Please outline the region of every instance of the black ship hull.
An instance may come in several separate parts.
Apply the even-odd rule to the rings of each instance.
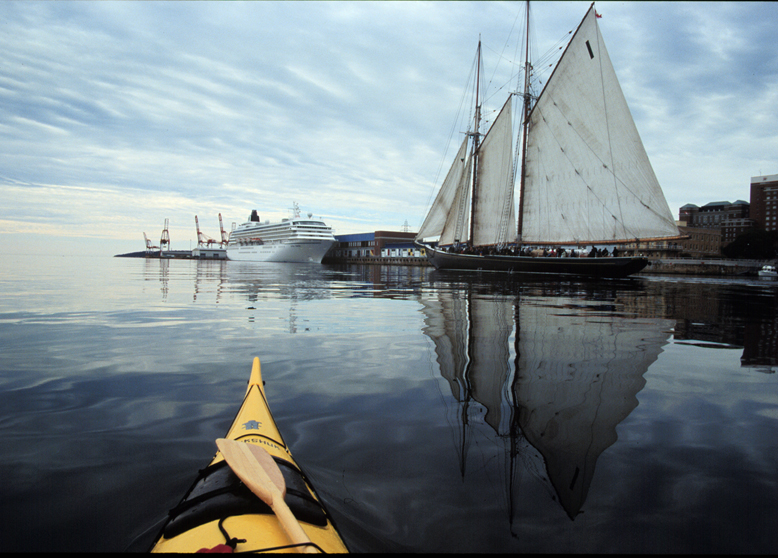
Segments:
[[[648,259],[643,257],[540,257],[501,255],[478,255],[447,252],[423,245],[428,261],[437,269],[484,271],[492,271],[563,276],[572,276],[606,278],[623,278],[639,272],[648,265]]]

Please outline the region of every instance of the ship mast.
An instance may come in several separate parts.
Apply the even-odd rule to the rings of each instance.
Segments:
[[[527,154],[527,141],[529,114],[531,102],[530,95],[530,76],[531,66],[529,58],[530,6],[529,0],[526,0],[526,35],[525,52],[524,87],[523,96],[524,102],[522,140],[522,155],[520,185],[519,196],[520,194],[517,233],[517,241],[520,246],[522,240],[522,233],[524,202],[525,170]]]
[[[478,175],[479,169],[478,161],[479,133],[481,109],[479,96],[480,80],[481,56],[481,41],[479,36],[477,52],[476,94],[475,97],[475,113],[472,150],[473,171],[472,178],[471,212],[470,227],[470,244],[474,246],[475,217],[476,213],[476,192],[478,184]]]

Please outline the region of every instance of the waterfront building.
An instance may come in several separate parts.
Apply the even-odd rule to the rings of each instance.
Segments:
[[[341,259],[372,258],[391,258],[404,257],[421,258],[425,257],[413,243],[416,233],[412,232],[381,231],[340,235],[335,236],[337,242],[327,255],[326,260]]]
[[[381,251],[381,257],[390,258],[423,257],[420,248],[412,242],[406,242],[404,243],[400,243],[386,244]]]
[[[742,200],[738,200],[732,203],[728,201],[719,201],[711,202],[701,207],[694,204],[686,204],[679,209],[679,222],[681,226],[688,228],[692,237],[681,242],[684,248],[684,252],[695,253],[701,252],[711,255],[720,255],[720,249],[735,240],[737,236],[758,225],[751,216],[753,204],[753,193],[751,203]],[[716,231],[716,234],[709,234],[703,231]],[[718,240],[718,245],[710,244]]]
[[[199,259],[227,259],[226,250],[225,248],[217,247],[198,246],[192,250],[191,253],[192,258]]]
[[[335,235],[336,243],[326,256],[328,258],[347,258],[370,257],[375,256],[375,233],[356,233],[358,234]]]
[[[739,218],[737,219],[729,219],[722,222],[720,231],[721,233],[721,246],[723,247],[731,243],[740,235],[752,229],[757,228],[757,222],[750,218]]]
[[[778,174],[770,175],[755,176],[751,178],[750,192],[751,202],[751,217],[763,231],[773,231],[778,230]]]
[[[697,228],[720,229],[723,223],[726,221],[749,218],[750,208],[750,203],[742,200],[738,200],[732,204],[728,201],[719,201],[711,202],[701,207],[691,204],[687,204],[680,208],[679,215],[679,220],[685,223],[684,226]]]
[[[721,256],[722,238],[722,234],[721,229],[683,226],[679,226],[679,231],[683,234],[689,237],[678,242],[681,256],[698,259],[702,259]]]

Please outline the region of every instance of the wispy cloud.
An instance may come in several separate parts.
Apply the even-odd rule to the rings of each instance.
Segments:
[[[458,143],[461,130],[452,128],[479,35],[484,40],[490,103],[498,107],[511,85],[517,43],[508,41],[522,7],[512,2],[6,2],[0,3],[0,145],[0,232],[18,243],[37,240],[43,247],[50,236],[116,239],[118,252],[142,246],[142,231],[157,238],[164,219],[170,217],[173,246],[184,248],[195,237],[194,214],[210,236],[218,236],[218,212],[227,224],[243,220],[254,207],[269,219],[286,216],[293,201],[326,220],[340,233],[419,226],[440,175],[447,142]],[[673,214],[683,204],[747,197],[750,175],[778,173],[775,105],[778,95],[778,53],[769,47],[778,17],[773,3],[602,3],[600,25],[614,64]],[[534,51],[554,50],[585,13],[589,2],[533,3]]]

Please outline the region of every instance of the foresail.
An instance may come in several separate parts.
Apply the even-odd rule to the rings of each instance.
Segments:
[[[472,160],[469,156],[466,162],[466,166],[461,174],[455,197],[439,240],[439,245],[446,246],[460,243],[466,241],[468,232],[469,219],[470,190],[472,171]]]
[[[523,243],[600,242],[678,236],[678,230],[646,153],[614,71],[596,21],[593,7],[584,18],[553,73],[530,116],[526,156],[521,239]]]
[[[474,246],[495,244],[514,240],[514,233],[506,239],[506,231],[514,232],[515,214],[513,199],[513,159],[511,113],[512,101],[509,97],[489,131],[479,149],[478,171],[473,218],[474,225],[472,242]]]
[[[468,141],[466,137],[461,146],[451,167],[429,212],[416,237],[418,239],[441,236],[457,199],[457,192],[465,170]]]

